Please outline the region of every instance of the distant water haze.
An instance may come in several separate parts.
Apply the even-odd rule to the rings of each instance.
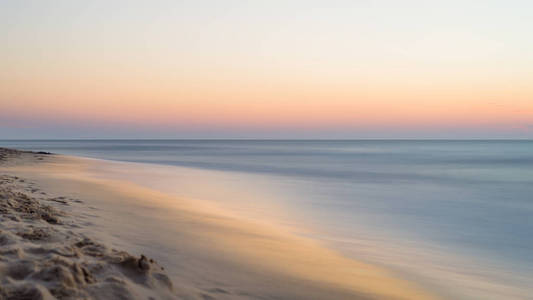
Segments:
[[[41,141],[1,141],[0,146],[45,151],[141,164],[143,168],[125,163],[110,164],[105,176],[129,180],[167,193],[214,203],[244,217],[286,226],[296,233],[314,238],[348,256],[385,266],[455,299],[486,298],[522,298],[532,291],[528,281],[533,275],[533,242],[530,237],[533,232],[533,141],[521,140],[357,140],[353,141],[273,140],[109,140]]]

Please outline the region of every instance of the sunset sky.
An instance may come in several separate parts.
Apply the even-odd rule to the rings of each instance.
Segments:
[[[0,138],[348,138],[533,138],[533,1],[523,1],[194,1],[3,1],[0,5]]]

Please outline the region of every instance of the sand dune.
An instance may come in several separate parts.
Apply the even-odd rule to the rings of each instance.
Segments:
[[[125,299],[170,298],[197,299],[431,299],[430,295],[409,282],[397,278],[385,270],[346,258],[308,239],[298,237],[279,228],[236,218],[219,209],[199,204],[187,199],[180,199],[124,181],[112,180],[101,174],[98,166],[101,162],[64,156],[4,151],[2,156],[0,200],[2,204],[0,235],[0,277],[2,285],[1,294],[8,298],[20,295],[65,298]],[[155,257],[165,268],[141,254],[138,250],[147,250],[150,257]],[[135,255],[115,249],[114,245],[120,245]]]

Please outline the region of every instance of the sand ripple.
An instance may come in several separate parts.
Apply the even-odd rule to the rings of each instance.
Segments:
[[[132,299],[136,298],[151,299],[169,299],[174,298],[172,283],[162,267],[153,260],[142,255],[138,257],[112,248],[76,231],[76,219],[57,208],[47,204],[33,196],[22,192],[24,187],[17,185],[23,179],[13,176],[0,176],[0,299]],[[48,200],[59,205],[69,205],[66,200],[53,198]]]

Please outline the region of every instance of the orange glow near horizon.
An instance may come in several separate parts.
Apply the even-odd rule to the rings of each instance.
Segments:
[[[339,86],[288,84],[279,83],[270,85],[245,82],[240,85],[234,83],[219,87],[211,82],[179,85],[143,85],[122,83],[118,85],[111,82],[86,82],[64,86],[50,83],[40,87],[36,84],[24,83],[14,84],[4,89],[3,94],[13,100],[3,104],[2,114],[14,116],[48,119],[66,119],[134,124],[165,125],[169,126],[187,123],[201,123],[213,125],[253,126],[262,127],[291,126],[299,127],[330,126],[398,126],[463,124],[467,125],[522,122],[527,123],[533,120],[533,92],[529,90],[507,90],[498,86],[460,87],[417,88],[392,86],[372,86],[368,85]]]

